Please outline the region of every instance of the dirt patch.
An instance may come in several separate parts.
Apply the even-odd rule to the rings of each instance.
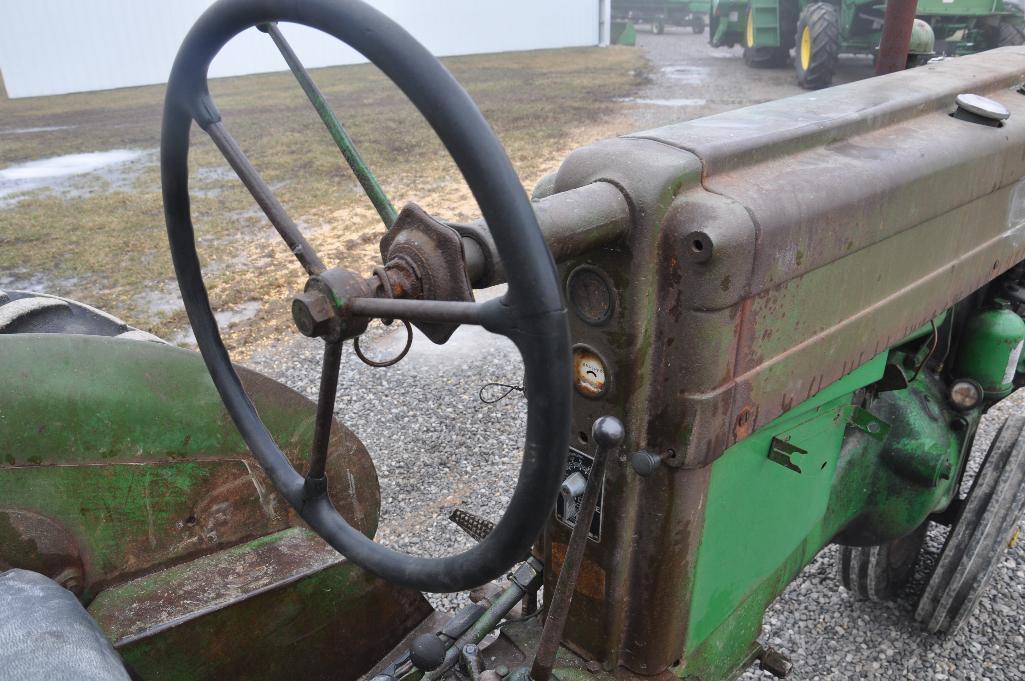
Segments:
[[[0,99],[0,184],[8,175],[7,203],[0,205],[0,280],[75,298],[122,316],[140,328],[187,343],[186,320],[174,285],[163,222],[156,153],[116,155],[117,150],[152,150],[158,146],[163,87],[140,88],[19,100]],[[528,190],[571,150],[587,142],[628,131],[631,122],[616,114],[616,100],[633,95],[642,83],[645,64],[639,50],[589,48],[453,58],[443,61],[470,93],[499,136]],[[366,271],[378,261],[378,241],[384,227],[289,73],[214,80],[210,87],[229,129],[326,262]],[[224,328],[227,345],[242,359],[264,344],[293,333],[288,312],[291,293],[300,289],[305,278],[294,259],[206,136],[194,129],[190,154],[193,218],[210,296],[217,311],[246,311]],[[479,214],[469,190],[437,138],[408,101],[373,66],[361,65],[313,70],[313,75],[395,205],[416,202],[442,219],[467,220]],[[41,179],[57,165],[67,173]],[[89,172],[77,172],[87,164],[99,164]]]

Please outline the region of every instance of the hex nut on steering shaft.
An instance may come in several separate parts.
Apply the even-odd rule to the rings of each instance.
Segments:
[[[366,281],[353,272],[340,268],[332,268],[309,278],[303,292],[293,298],[291,308],[293,320],[299,332],[308,337],[319,337],[330,343],[353,338],[365,332],[370,320],[364,317],[355,317],[348,313],[345,306],[347,301],[356,297],[367,297],[371,292]]]

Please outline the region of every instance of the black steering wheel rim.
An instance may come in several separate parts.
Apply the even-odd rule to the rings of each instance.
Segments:
[[[425,591],[450,592],[474,587],[496,578],[527,553],[549,517],[561,482],[568,446],[571,384],[569,332],[557,272],[521,183],[495,135],[466,92],[427,50],[387,16],[358,0],[219,0],[202,15],[182,42],[168,82],[161,139],[161,174],[165,216],[174,265],[188,316],[212,380],[244,440],[281,493],[313,529],[351,561],[393,583]],[[188,191],[189,132],[194,119],[202,128],[221,119],[206,89],[209,62],[230,39],[247,28],[278,21],[307,25],[329,34],[359,51],[405,93],[438,135],[465,178],[489,227],[508,276],[509,290],[503,301],[513,321],[509,335],[525,361],[527,425],[521,473],[506,512],[488,537],[465,552],[441,558],[415,557],[382,547],[353,528],[336,512],[326,494],[311,495],[303,477],[292,468],[259,418],[234,371],[211,310],[196,251]]]

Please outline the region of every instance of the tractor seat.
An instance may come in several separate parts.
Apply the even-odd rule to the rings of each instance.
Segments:
[[[72,594],[47,577],[30,571],[15,569],[0,573],[0,681],[131,681],[121,659],[96,623]]]

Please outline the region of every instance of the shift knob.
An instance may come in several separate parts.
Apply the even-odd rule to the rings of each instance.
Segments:
[[[444,663],[446,655],[446,648],[443,642],[434,634],[424,634],[414,639],[410,648],[410,658],[415,667],[423,671],[432,671],[437,669]]]
[[[595,421],[592,427],[592,438],[599,448],[611,449],[621,444],[624,438],[625,433],[623,425],[619,419],[613,416],[602,416]]]

